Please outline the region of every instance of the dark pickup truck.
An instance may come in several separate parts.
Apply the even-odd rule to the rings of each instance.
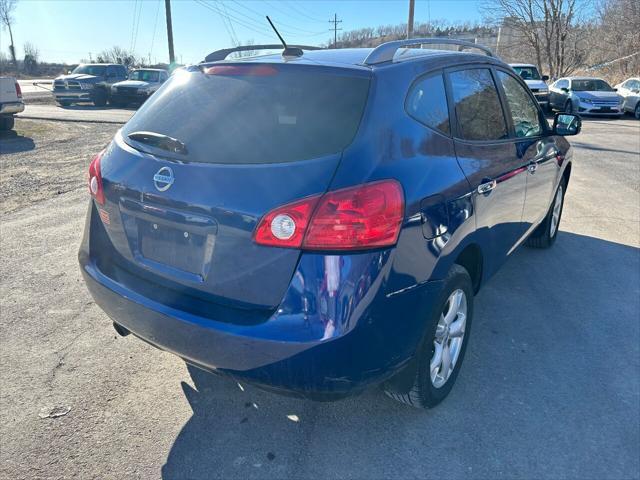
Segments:
[[[97,106],[105,106],[109,99],[112,85],[127,79],[128,74],[127,69],[124,65],[116,64],[80,64],[70,74],[58,76],[54,81],[53,88],[53,94],[57,103],[62,106],[66,106],[73,103],[90,102]]]

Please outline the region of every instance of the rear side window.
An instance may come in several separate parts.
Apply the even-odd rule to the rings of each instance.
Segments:
[[[457,121],[458,133],[460,138],[468,140],[495,140],[507,138],[507,129],[498,94],[489,69],[469,69],[449,73]]]
[[[305,65],[221,64],[177,72],[149,99],[123,129],[123,137],[137,131],[153,132],[175,138],[184,144],[188,151],[186,161],[231,164],[261,164],[298,161],[338,153],[351,143],[359,126],[368,94],[370,73],[353,71],[337,72]]]
[[[406,99],[405,107],[408,114],[420,122],[447,135],[450,135],[450,129],[449,116],[443,78],[441,72],[423,77],[416,82],[412,87]]]

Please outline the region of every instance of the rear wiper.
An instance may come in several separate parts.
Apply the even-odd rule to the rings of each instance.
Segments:
[[[186,146],[183,142],[169,136],[153,132],[143,131],[137,131],[127,135],[128,138],[134,141],[149,145],[154,147],[174,153],[185,155],[188,153]]]

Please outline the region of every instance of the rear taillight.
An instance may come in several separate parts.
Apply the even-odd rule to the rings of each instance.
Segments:
[[[88,185],[90,193],[100,205],[104,205],[105,201],[101,171],[100,162],[105,150],[103,150],[94,157],[91,162],[89,168],[89,172]]]
[[[355,250],[390,246],[396,243],[400,230],[404,212],[404,198],[402,188],[396,180],[385,180],[330,192],[320,196],[315,196],[277,208],[266,214],[259,223],[254,236],[256,243],[263,245],[298,248],[309,250]]]
[[[15,85],[16,94],[18,98],[22,98],[22,93],[21,88],[18,82],[16,80]]]

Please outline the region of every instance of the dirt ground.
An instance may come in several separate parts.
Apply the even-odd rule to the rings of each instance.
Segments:
[[[519,249],[475,299],[473,327],[465,361],[450,397],[433,411],[422,411],[401,406],[376,389],[336,403],[319,403],[279,396],[186,367],[177,357],[155,349],[132,336],[118,338],[105,314],[95,305],[82,282],[76,258],[89,198],[84,181],[89,159],[107,143],[119,126],[18,120],[16,135],[0,138],[0,479],[146,479],[433,478],[510,479],[515,478],[640,479],[640,126],[640,122],[630,119],[585,121],[583,133],[571,140],[575,148],[574,165],[557,242],[550,250]]]
[[[15,131],[0,132],[0,214],[10,213],[28,205],[59,195],[76,190],[85,184],[88,166],[92,157],[108,144],[119,127],[118,125],[68,122],[17,120]]]

